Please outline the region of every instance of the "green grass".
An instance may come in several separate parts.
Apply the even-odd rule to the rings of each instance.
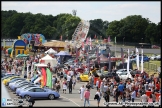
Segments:
[[[161,61],[148,61],[150,62],[146,62],[142,65],[144,66],[144,71],[148,73],[150,75],[154,74],[155,73],[157,73],[157,70],[160,65],[161,67]],[[137,67],[136,64],[137,63],[133,64],[133,69],[135,69]],[[157,74],[155,74],[155,76],[159,75]],[[141,66],[140,69],[141,71]]]

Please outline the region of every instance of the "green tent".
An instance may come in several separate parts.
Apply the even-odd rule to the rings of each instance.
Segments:
[[[27,57],[29,56],[25,54],[18,54],[16,57],[18,58]]]

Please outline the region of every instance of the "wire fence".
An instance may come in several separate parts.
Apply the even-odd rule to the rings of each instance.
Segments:
[[[157,72],[158,68],[159,67],[155,64],[148,62],[144,62],[144,68],[148,70],[149,71]]]

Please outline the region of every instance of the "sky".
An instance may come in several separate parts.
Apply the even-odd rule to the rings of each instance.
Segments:
[[[40,2],[31,2],[23,1],[25,2],[15,1],[14,2],[8,1],[2,1],[1,4],[1,10],[15,10],[18,12],[24,12],[22,13],[30,12],[34,14],[41,13],[45,15],[51,15],[55,16],[61,13],[67,13],[72,14],[72,10],[77,10],[76,16],[77,16],[84,20],[88,20],[101,19],[104,21],[108,21],[110,22],[115,20],[119,21],[124,18],[131,15],[140,15],[144,18],[149,18],[150,21],[157,24],[157,23],[161,21],[161,8],[160,1],[156,1],[136,2],[131,1],[115,2],[102,1],[94,2],[84,2],[79,1],[71,2],[66,2],[64,1],[60,2],[52,1],[54,2],[49,1],[45,2],[44,1]]]

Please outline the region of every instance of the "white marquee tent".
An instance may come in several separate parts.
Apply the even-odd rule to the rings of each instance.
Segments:
[[[44,65],[45,63],[47,65],[49,62],[51,66],[51,67],[55,67],[57,65],[57,61],[56,58],[53,58],[47,54],[45,57],[41,58],[39,62],[41,62],[42,59],[44,61]]]
[[[51,48],[49,50],[45,51],[46,55],[47,53],[50,54],[56,54],[58,52],[56,51]]]

